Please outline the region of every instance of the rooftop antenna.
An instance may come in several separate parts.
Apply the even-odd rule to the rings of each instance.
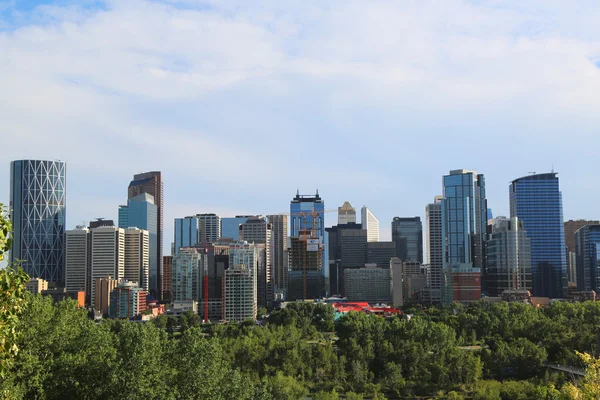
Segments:
[[[529,174],[534,175],[536,174],[535,170],[534,172],[528,172]]]
[[[552,164],[552,168],[551,172],[554,173],[554,164]]]

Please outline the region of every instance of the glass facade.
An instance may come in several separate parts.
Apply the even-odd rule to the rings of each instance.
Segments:
[[[593,290],[597,292],[600,288],[600,224],[586,225],[575,232],[576,262],[576,268],[577,288],[580,290]]]
[[[159,244],[158,229],[158,211],[157,207],[154,203],[154,199],[152,195],[146,193],[142,193],[128,200],[127,206],[119,206],[119,228],[125,229],[133,227],[148,231],[149,235],[149,284],[151,288],[157,284],[157,277],[159,269],[158,252],[157,248]]]
[[[404,261],[417,261],[423,264],[423,232],[422,223],[420,217],[402,218],[398,217],[394,217],[391,224],[392,230],[392,240],[396,246],[396,257],[397,257]]]
[[[453,269],[469,269],[473,274],[475,270],[483,271],[485,267],[485,237],[487,222],[487,203],[485,191],[485,182],[483,174],[478,174],[474,171],[464,170],[456,170],[443,177],[442,222],[442,237],[445,254],[443,261],[444,277],[443,281],[444,289],[444,302],[450,302],[457,297],[457,288],[452,287],[451,273]]]
[[[246,222],[252,216],[237,216],[233,217],[221,218],[221,238],[226,238],[231,239],[235,241],[239,240],[239,229],[240,225]]]
[[[562,205],[562,195],[559,189],[559,180],[555,172],[528,176],[514,180],[509,187],[510,195],[510,215],[523,221],[524,227],[531,241],[532,285],[533,296],[559,298],[566,296],[568,291],[568,285]]]
[[[314,230],[315,236],[320,239],[323,246],[322,274],[325,277],[329,276],[327,244],[325,234],[324,212],[325,208],[324,202],[317,193],[313,196],[304,196],[297,193],[296,197],[290,202],[290,237],[299,237],[299,230]],[[313,218],[313,212],[315,215]]]
[[[191,216],[192,217],[178,218],[175,219],[174,246],[174,250],[175,254],[179,252],[181,248],[186,247],[193,247],[199,243],[199,236],[198,230],[199,226],[197,217]]]
[[[21,260],[21,267],[33,278],[41,278],[64,286],[66,195],[66,163],[58,161],[19,160],[11,162],[11,175],[10,198],[11,219],[13,226],[13,243],[10,255],[10,263]]]

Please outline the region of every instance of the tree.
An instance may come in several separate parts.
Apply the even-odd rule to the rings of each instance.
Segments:
[[[268,391],[270,392],[274,399],[281,400],[300,400],[307,396],[308,392],[304,385],[292,377],[283,375],[284,374],[278,371],[276,375],[268,379]]]
[[[18,354],[19,348],[17,344],[18,335],[17,326],[19,318],[23,312],[25,304],[25,283],[29,280],[29,276],[20,268],[15,269],[10,266],[0,271],[0,377],[4,377],[12,364],[13,358]],[[8,214],[3,204],[0,204],[0,261],[5,260],[5,254],[10,248],[12,244],[12,236],[11,238],[12,225],[8,217]]]
[[[584,378],[577,386],[571,383],[569,383],[562,388],[561,393],[565,399],[580,400],[598,400],[600,393],[600,358],[596,358],[586,353],[581,353],[577,352],[577,354],[586,366],[586,372]]]

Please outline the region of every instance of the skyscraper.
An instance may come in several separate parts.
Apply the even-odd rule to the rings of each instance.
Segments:
[[[224,286],[224,298],[223,302],[224,314],[223,318],[227,321],[232,322],[240,322],[246,319],[256,319],[257,307],[256,283],[257,283],[256,271],[252,268],[244,264],[234,264],[225,271]]]
[[[470,284],[466,285],[463,277],[470,279],[485,270],[485,239],[487,223],[487,202],[485,192],[485,182],[483,174],[479,174],[471,170],[460,169],[451,171],[443,177],[444,195],[442,202],[442,243],[445,254],[443,261],[444,280],[443,301],[447,303],[454,301],[468,301],[477,300],[481,293],[481,287],[474,291],[474,286]]]
[[[11,220],[13,227],[13,241],[9,260],[12,264],[21,259],[21,267],[33,278],[40,278],[64,286],[65,246],[66,190],[66,163],[58,161],[19,160],[11,162],[10,183],[10,200],[9,204]]]
[[[576,252],[577,284],[577,288],[582,291],[593,290],[597,292],[600,290],[600,224],[587,225],[577,230],[575,234]]]
[[[146,193],[142,193],[132,198],[128,199],[128,205],[119,207],[119,228],[125,229],[132,228],[137,228],[148,232],[148,237],[149,255],[148,274],[151,271],[158,271],[158,267],[159,263],[156,257],[158,253],[156,249],[158,245],[158,228],[157,224],[158,218],[158,209],[151,194]],[[149,282],[144,283],[138,280],[132,279],[148,293],[150,288]],[[159,296],[154,291],[152,295]]]
[[[201,279],[200,275],[203,264],[203,250],[192,248],[183,248],[173,256],[172,273],[172,301],[176,302],[201,301],[200,294]]]
[[[156,254],[150,256],[152,260],[156,260],[153,265],[151,261],[149,285],[151,294],[160,299],[160,290],[162,286],[161,280],[163,253],[163,225],[164,221],[163,216],[163,190],[162,173],[159,171],[152,171],[134,175],[133,179],[130,183],[128,189],[128,199],[132,199],[143,193],[150,194],[153,198],[156,209],[156,248],[152,252]],[[146,229],[150,231],[149,227],[138,227],[141,229]]]
[[[531,247],[529,238],[524,230],[522,221],[515,217],[509,220],[499,218],[494,221],[486,245],[487,261],[486,288],[488,297],[499,297],[506,290],[531,290],[532,279],[531,270]]]
[[[213,243],[217,241],[221,236],[221,221],[220,217],[213,213],[208,214],[197,214],[198,222],[199,238],[201,243]]]
[[[423,264],[423,242],[422,223],[420,217],[412,217],[406,218],[394,217],[391,224],[392,232],[392,240],[396,245],[396,256],[404,261],[417,261]]]
[[[245,241],[265,245],[264,250],[265,267],[257,271],[257,297],[258,305],[262,307],[270,306],[273,299],[272,270],[272,252],[273,248],[272,225],[267,222],[265,218],[255,218],[249,219],[239,226],[239,237],[240,241]]]
[[[320,240],[322,258],[320,271],[323,277],[328,277],[329,273],[328,266],[327,251],[322,251],[326,245],[324,213],[325,209],[324,201],[320,196],[317,189],[315,196],[305,195],[300,195],[298,191],[296,195],[292,200],[290,204],[290,237],[300,237],[300,231],[304,231],[314,232],[315,237]]]
[[[239,240],[239,226],[250,218],[257,217],[248,215],[244,216],[226,217],[220,219],[221,228],[220,232],[220,237],[226,239],[231,239],[235,241]]]
[[[577,282],[576,273],[576,249],[575,232],[579,229],[587,225],[596,225],[600,224],[600,221],[596,220],[584,220],[571,220],[564,222],[564,228],[565,242],[567,250],[567,262],[568,280],[570,284]]]
[[[379,221],[375,215],[371,211],[367,206],[363,206],[361,210],[361,219],[362,229],[367,231],[367,241],[371,242],[375,242],[379,241]]]
[[[367,262],[367,232],[363,230],[361,224],[352,223],[340,224],[325,229],[329,239],[328,244],[329,270],[329,293],[332,295],[343,295],[345,290],[344,271],[349,268],[362,268]]]
[[[162,297],[163,301],[171,301],[172,297],[172,282],[173,260],[173,256],[163,256],[163,275],[164,279],[162,281]]]
[[[176,218],[174,223],[175,227],[174,234],[174,253],[178,253],[181,248],[195,246],[201,243],[199,236],[199,231],[198,218],[195,216],[190,216],[183,218]]]
[[[354,207],[352,207],[350,203],[346,201],[341,207],[338,207],[338,224],[356,223],[356,211]]]
[[[555,172],[527,176],[513,180],[509,188],[510,196],[510,217],[517,217],[523,222],[524,228],[531,241],[531,259],[532,263],[533,287],[532,291],[535,296],[559,298],[566,296],[568,289],[566,258],[562,205],[562,195],[559,189],[559,180]]]
[[[442,196],[436,196],[433,203],[426,205],[426,241],[427,263],[430,267],[429,300],[433,303],[441,302],[442,276],[443,260],[444,256],[442,234]]]
[[[95,294],[96,290],[95,286],[97,279],[111,277],[117,281],[124,278],[125,250],[125,239],[124,230],[113,226],[103,226],[91,229],[91,293],[92,307],[96,306],[95,301],[96,297]]]
[[[288,267],[287,250],[288,224],[288,215],[268,215],[267,220],[272,226],[273,249],[271,262],[272,264],[274,291],[282,293],[287,289],[287,265]]]
[[[137,286],[147,292],[149,283],[149,254],[149,235],[148,231],[137,228],[129,228],[124,230],[125,238],[124,279],[132,282],[136,282]]]
[[[76,229],[66,231],[65,272],[65,289],[69,292],[85,291],[88,296],[91,285],[89,273],[90,273],[90,254],[89,247],[90,243],[89,230],[83,226]]]

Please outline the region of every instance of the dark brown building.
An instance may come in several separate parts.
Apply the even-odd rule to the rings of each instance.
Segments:
[[[173,256],[163,256],[163,267],[161,279],[162,287],[162,300],[167,301],[171,301],[172,293],[172,268]]]
[[[134,175],[133,179],[130,183],[128,189],[128,200],[144,193],[148,193],[154,197],[154,203],[157,208],[157,247],[156,251],[157,271],[150,271],[150,293],[155,297],[160,299],[162,288],[162,279],[163,269],[162,265],[163,259],[163,188],[162,175],[160,171],[153,171]]]

